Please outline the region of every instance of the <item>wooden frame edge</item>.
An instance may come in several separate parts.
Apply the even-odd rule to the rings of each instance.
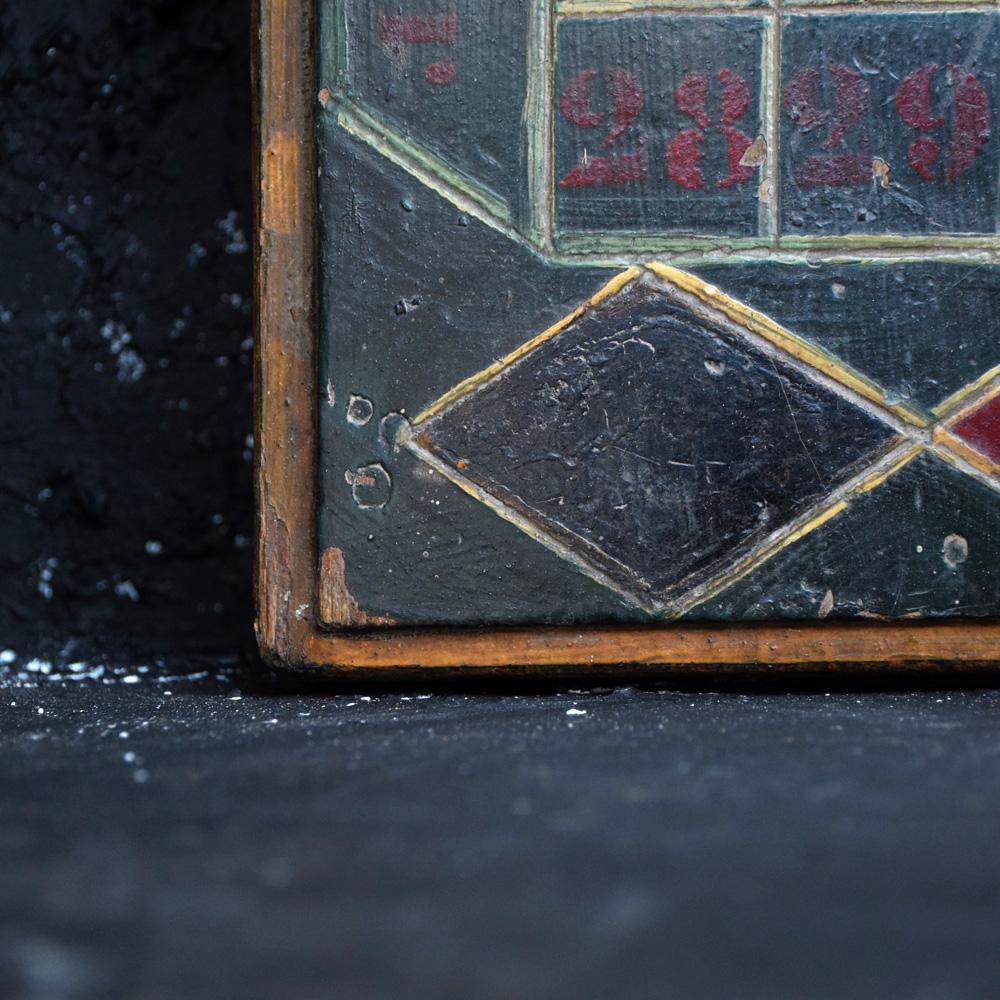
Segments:
[[[796,672],[818,668],[969,670],[994,667],[1000,659],[1000,622],[923,622],[904,625],[875,622],[810,622],[798,624],[690,625],[574,628],[321,630],[317,623],[317,572],[315,490],[316,446],[316,291],[315,0],[253,0],[253,88],[257,110],[253,157],[255,194],[255,489],[257,502],[256,631],[264,658],[281,667],[353,677],[393,679],[456,676],[529,675],[540,669],[559,676],[599,675],[621,677],[766,669]]]

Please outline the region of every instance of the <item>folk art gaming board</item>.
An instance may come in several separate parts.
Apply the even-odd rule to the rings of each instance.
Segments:
[[[260,102],[259,361],[260,623],[264,648],[283,663],[359,669],[594,668],[744,663],[990,663],[1000,647],[1000,256],[1000,11],[991,3],[686,2],[600,0],[287,0],[261,5],[257,85]]]

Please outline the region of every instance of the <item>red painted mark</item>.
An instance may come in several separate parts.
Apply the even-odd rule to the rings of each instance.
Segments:
[[[644,149],[634,153],[602,157],[589,158],[578,165],[559,181],[560,188],[585,188],[608,185],[623,185],[643,180],[648,174]]]
[[[445,14],[431,15],[395,15],[379,14],[377,23],[379,39],[382,44],[428,44],[433,43],[454,44],[457,36],[457,11]]]
[[[825,149],[833,149],[842,141],[848,129],[865,117],[870,107],[870,92],[868,86],[859,74],[845,66],[831,63],[828,68],[835,85],[835,107],[832,126],[828,137],[821,147]]]
[[[680,82],[675,90],[675,103],[678,109],[693,121],[701,130],[709,127],[711,120],[705,110],[705,105],[708,92],[708,79],[705,73],[691,73]]]
[[[674,137],[668,146],[666,157],[667,172],[669,177],[685,189],[701,189],[705,187],[700,167],[701,142],[703,137],[702,131],[698,129],[686,129]]]
[[[602,143],[602,148],[606,148],[614,141],[622,135],[625,130],[637,117],[642,107],[644,94],[631,73],[614,67],[608,67],[607,72],[612,98],[612,129]]]
[[[813,67],[807,67],[794,75],[787,83],[783,95],[782,105],[785,111],[794,123],[803,131],[809,131],[829,120],[830,112],[818,107],[817,92],[821,72]]]
[[[708,76],[703,73],[691,73],[678,84],[674,97],[677,108],[694,122],[697,128],[683,130],[670,141],[665,156],[667,175],[679,185],[690,190],[705,188],[705,184],[700,165],[702,141],[706,130],[712,126],[712,120],[706,110],[709,84]],[[750,103],[750,93],[745,80],[729,68],[721,68],[714,77],[722,86],[720,99],[721,123],[718,128],[725,138],[727,154],[727,172],[715,185],[720,188],[730,188],[748,180],[754,175],[754,168],[741,165],[739,161],[753,140],[732,125],[744,116]]]
[[[945,171],[945,177],[950,180],[957,178],[967,169],[989,136],[989,101],[985,90],[976,77],[957,66],[948,66],[949,76],[954,88],[954,131],[948,154],[948,165]]]
[[[872,178],[871,158],[866,149],[862,154],[842,154],[808,157],[795,171],[795,181],[801,187],[807,188],[820,186],[843,187],[861,186],[870,182]]]
[[[938,68],[936,64],[931,63],[920,67],[908,75],[901,83],[895,96],[895,105],[900,119],[907,125],[919,131],[931,131],[944,124],[944,117],[932,117],[930,109],[930,84]]]
[[[784,110],[801,131],[807,132],[829,123],[829,132],[819,147],[829,151],[842,144],[850,128],[863,120],[870,110],[870,92],[868,86],[858,73],[841,64],[828,64],[826,68],[834,82],[834,106],[832,110],[821,108],[818,102],[818,88],[822,73],[815,67],[808,67],[795,74],[787,83],[783,93],[782,103]],[[794,181],[801,187],[852,187],[871,183],[872,165],[867,141],[863,140],[854,151],[834,154],[809,156],[794,170]]]
[[[953,130],[943,177],[948,180],[954,180],[966,171],[990,135],[988,94],[974,75],[955,65],[949,65],[948,70],[949,82],[953,90]],[[931,115],[931,84],[938,68],[932,63],[919,67],[902,81],[894,98],[899,119],[912,128],[925,132],[936,130],[946,122],[943,117]],[[939,156],[940,146],[931,136],[919,136],[908,146],[908,161],[912,169],[926,182],[940,179],[932,168]]]
[[[741,165],[740,161],[746,151],[752,143],[751,139],[742,132],[727,125],[721,128],[726,140],[728,173],[716,183],[718,188],[729,188],[745,182],[754,175],[755,168],[748,166]]]
[[[939,154],[939,147],[935,140],[927,136],[921,136],[913,141],[908,148],[907,156],[909,165],[924,181],[932,181],[936,178],[931,168]]]
[[[631,73],[616,67],[607,67],[606,71],[611,102],[611,127],[601,144],[601,148],[607,148],[623,134],[626,129],[636,118],[641,110],[644,94]],[[560,95],[560,108],[566,120],[578,127],[587,128],[603,125],[606,116],[593,108],[593,84],[599,73],[596,69],[588,69],[580,72],[572,78]]]
[[[953,432],[991,460],[1000,463],[1000,394],[996,394],[982,406],[960,421],[952,428]]]
[[[716,78],[723,86],[721,97],[722,125],[732,125],[743,117],[749,105],[750,95],[746,82],[742,77],[727,68],[723,68],[716,74]]]
[[[808,67],[795,74],[786,85],[782,100],[783,108],[800,130],[808,131],[831,121],[829,134],[820,147],[824,149],[832,149],[842,141],[848,129],[862,119],[868,113],[870,106],[870,90],[859,74],[845,66],[837,64],[829,64],[827,68],[834,82],[834,111],[819,107],[817,93],[821,73],[816,67]]]
[[[432,63],[424,70],[424,78],[426,82],[434,86],[441,87],[446,86],[453,82],[456,72],[455,64],[450,60],[443,60],[443,61]]]
[[[578,127],[596,127],[602,123],[604,117],[591,107],[592,84],[598,73],[597,69],[588,69],[580,72],[573,77],[560,95],[560,108],[567,121]]]

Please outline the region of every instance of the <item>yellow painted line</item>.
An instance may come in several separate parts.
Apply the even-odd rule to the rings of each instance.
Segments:
[[[469,496],[483,504],[495,514],[520,530],[537,543],[548,549],[602,586],[616,594],[626,602],[651,614],[659,612],[663,606],[650,596],[629,590],[604,571],[524,515],[466,477],[452,466],[411,436],[402,444],[412,453]]]
[[[962,416],[962,406],[965,401],[975,396],[995,379],[1000,379],[1000,365],[997,365],[941,402],[932,412],[938,417],[949,418],[949,423],[957,422]],[[1000,380],[997,386],[990,392],[973,401],[976,407],[987,401],[1000,391]]]
[[[973,468],[994,480],[1000,481],[1000,465],[968,444],[945,428],[939,427],[933,431],[933,441],[935,446],[935,453],[946,460],[950,460],[952,454],[956,456]]]
[[[642,273],[640,268],[632,267],[618,274],[604,285],[595,295],[557,322],[504,357],[462,381],[432,403],[412,420],[413,427],[419,425],[493,378],[508,367],[563,331],[592,308],[618,292]]]
[[[924,450],[924,445],[915,441],[911,446],[900,455],[895,462],[883,469],[877,470],[857,484],[849,493],[849,497],[870,492],[882,484],[889,478],[900,470]]]
[[[738,581],[756,570],[784,549],[811,533],[848,508],[855,498],[872,491],[899,471],[925,449],[921,443],[897,439],[900,443],[881,458],[870,472],[848,485],[837,490],[838,495],[820,504],[806,519],[756,548],[733,566],[725,570],[716,578],[680,597],[673,603],[668,603],[668,617],[678,617],[718,595]]]
[[[436,155],[409,142],[357,105],[345,103],[336,108],[336,123],[351,135],[370,146],[389,160],[409,173],[426,186],[465,212],[521,241],[509,226],[510,214],[507,204],[491,193],[479,188],[475,182],[456,171]]]
[[[846,365],[834,356],[799,337],[764,314],[727,295],[714,286],[687,272],[660,262],[650,262],[645,265],[651,272],[717,310],[735,322],[766,340],[784,352],[850,389],[858,395],[892,413],[910,425],[923,428],[931,425],[928,417],[916,408],[904,403],[890,403],[881,387]]]
[[[844,499],[839,499],[815,512],[809,520],[750,553],[735,565],[712,580],[702,589],[696,588],[694,592],[683,596],[674,603],[668,603],[667,617],[676,618],[715,597],[758,568],[784,549],[821,526],[845,510],[849,503]]]

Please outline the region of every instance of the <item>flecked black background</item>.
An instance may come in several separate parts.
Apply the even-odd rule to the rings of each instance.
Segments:
[[[997,996],[1000,899],[997,691],[736,691],[632,689],[300,693],[238,663],[197,671],[195,654],[235,659],[250,650],[251,595],[249,142],[248,31],[246,0],[9,0],[0,3],[0,638],[0,994],[17,1000],[429,998],[863,998],[970,1000]],[[113,669],[79,665],[107,655]]]
[[[252,649],[250,401],[251,340],[249,4],[242,0],[50,0],[0,5],[0,469],[0,644],[59,658],[105,655],[236,654]]]

